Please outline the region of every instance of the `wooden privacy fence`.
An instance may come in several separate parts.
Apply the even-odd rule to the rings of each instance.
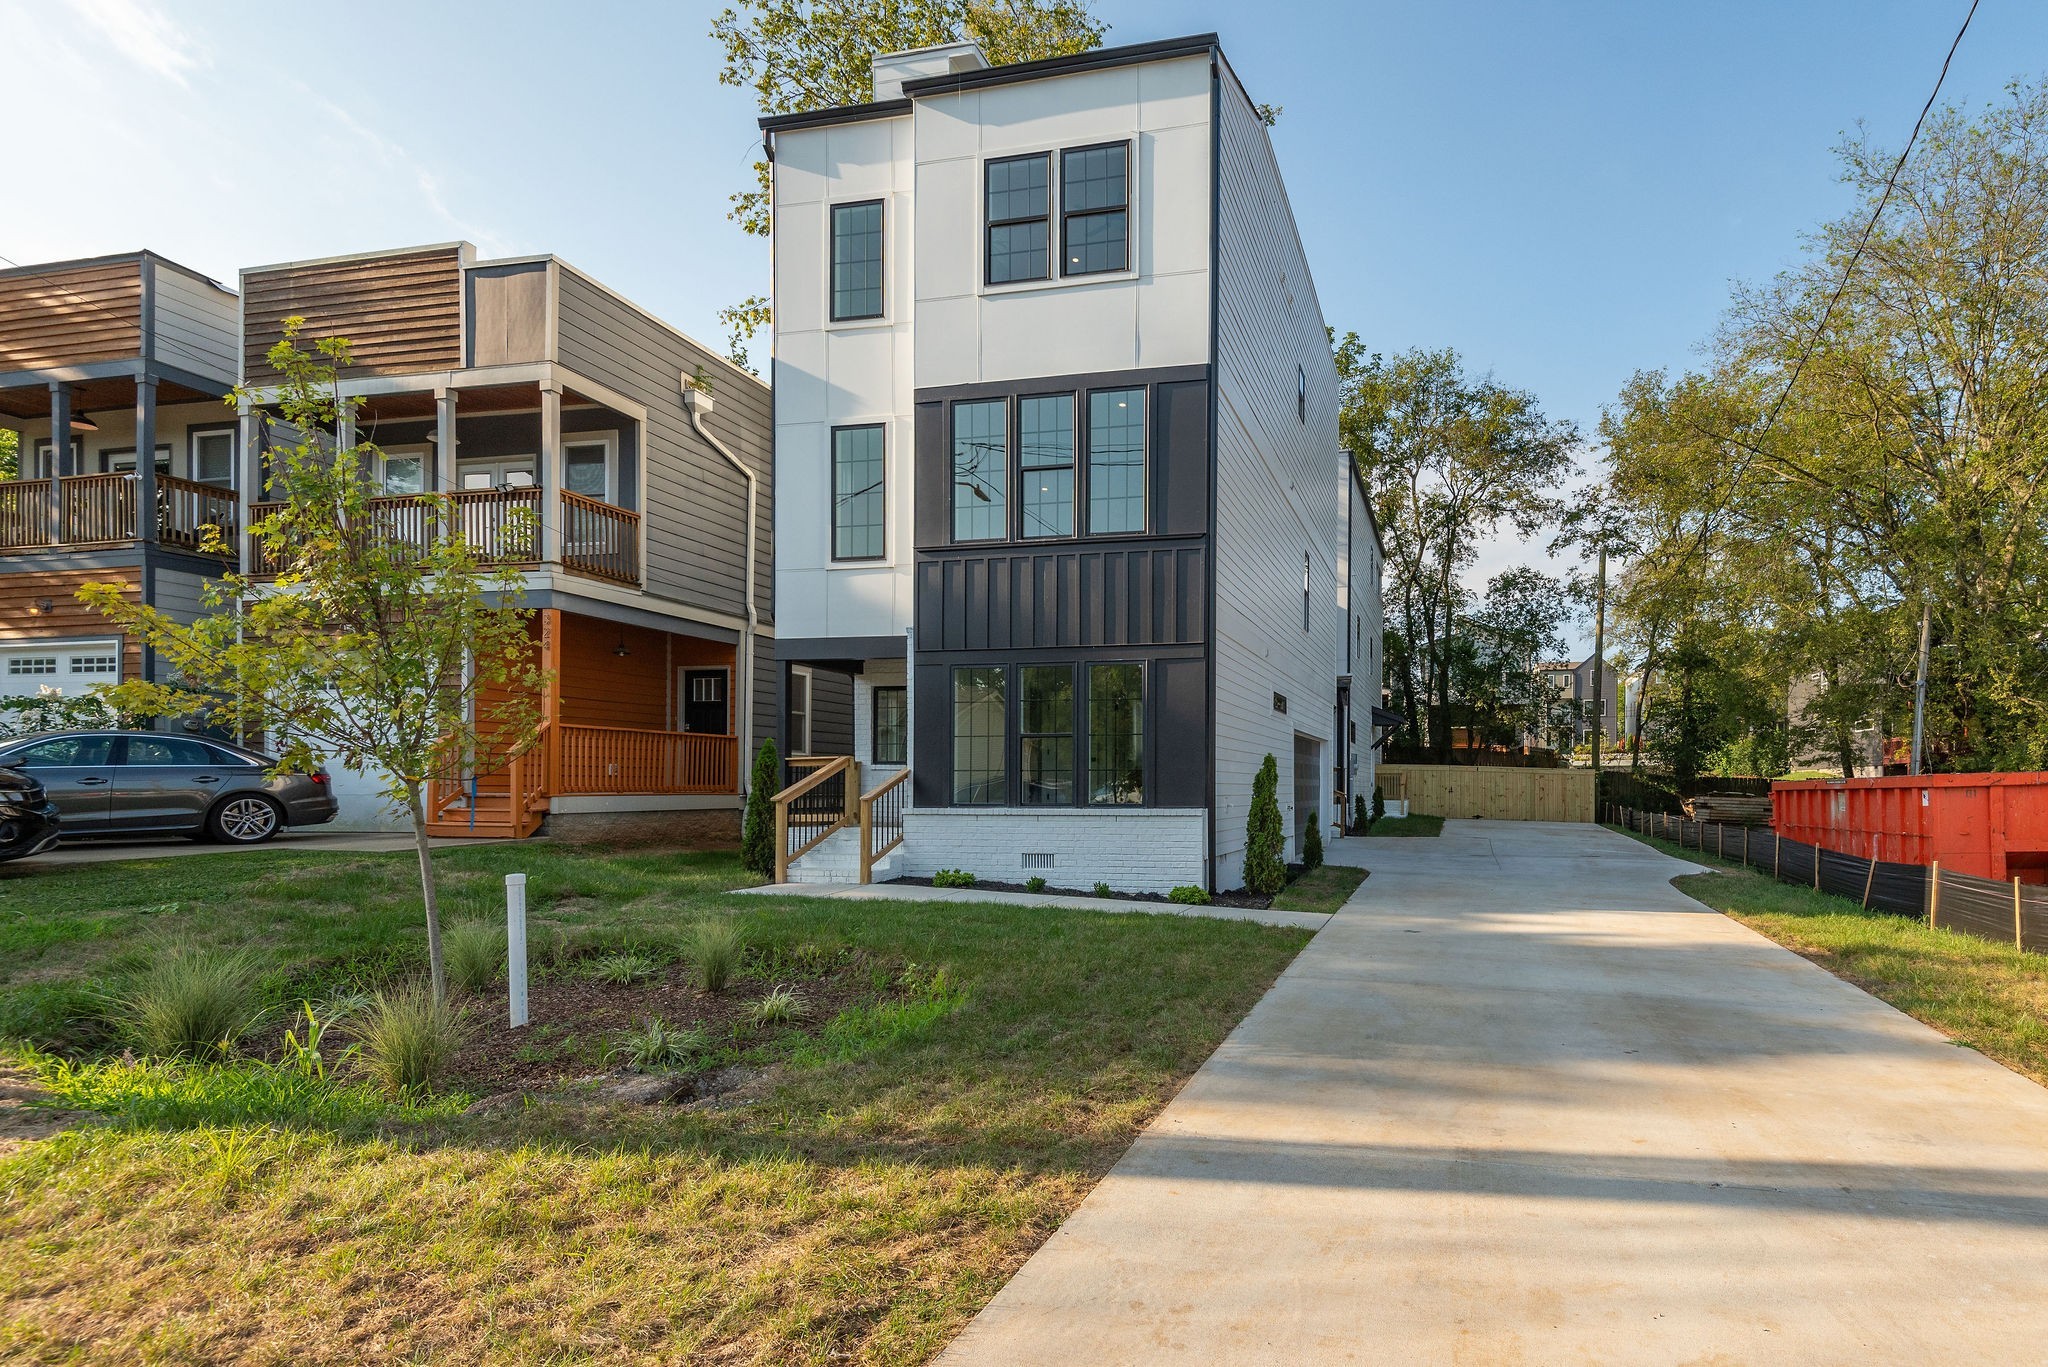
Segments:
[[[1690,820],[1676,815],[1611,805],[1602,813],[1616,824],[1744,864],[1783,881],[1857,900],[1863,908],[1925,919],[1931,927],[1948,929],[2034,952],[2048,952],[2048,885],[1997,881],[1922,865],[1872,860],[1781,837],[1766,828]]]
[[[1457,818],[1591,823],[1596,820],[1595,775],[1591,770],[1486,768],[1449,765],[1407,765],[1381,764],[1375,772],[1384,797],[1405,797],[1411,813]]]

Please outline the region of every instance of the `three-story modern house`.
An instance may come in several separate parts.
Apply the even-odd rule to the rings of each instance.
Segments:
[[[779,660],[793,697],[813,668],[855,673],[854,750],[839,781],[859,789],[807,813],[800,793],[784,801],[795,877],[837,843],[871,805],[902,803],[891,833],[859,853],[901,875],[959,866],[986,878],[1142,890],[1239,887],[1254,775],[1268,753],[1280,766],[1279,800],[1297,845],[1309,819],[1334,823],[1339,791],[1371,782],[1371,746],[1353,747],[1339,676],[1373,673],[1360,698],[1378,698],[1378,545],[1337,436],[1338,386],[1322,313],[1265,125],[1211,35],[993,68],[967,43],[876,58],[873,103],[764,120],[773,166]]]
[[[769,394],[761,382],[553,255],[479,261],[469,244],[453,243],[243,270],[241,370],[252,400],[245,413],[240,488],[264,490],[265,408],[279,379],[267,360],[289,317],[303,317],[302,343],[339,335],[354,345],[340,388],[359,402],[355,434],[380,448],[378,509],[392,537],[428,536],[433,518],[452,518],[486,558],[519,567],[540,663],[553,673],[539,746],[508,764],[501,755],[432,785],[435,833],[518,835],[590,829],[716,839],[736,837],[749,740],[775,726]],[[252,575],[265,572],[263,547],[250,543],[242,553]],[[375,812],[358,775],[353,810]],[[246,516],[265,514],[259,493]]]
[[[236,417],[222,402],[236,383],[237,296],[200,274],[147,251],[0,270],[0,424],[17,432],[16,477],[0,481],[0,696],[34,696],[48,688],[69,695],[127,679],[161,677],[142,642],[117,632],[75,596],[86,582],[118,582],[131,596],[188,619],[200,610],[203,585],[228,563],[208,547],[210,527],[231,540],[237,526]]]

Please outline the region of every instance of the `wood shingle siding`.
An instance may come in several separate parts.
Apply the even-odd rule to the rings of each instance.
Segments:
[[[462,364],[462,249],[448,246],[352,259],[264,268],[243,273],[245,381],[256,385],[274,383],[279,377],[265,357],[282,335],[284,319],[296,315],[306,318],[305,341],[338,335],[353,343],[353,375],[393,375],[455,368]]]
[[[126,259],[0,275],[0,371],[42,369],[135,357],[141,353],[141,258]]]

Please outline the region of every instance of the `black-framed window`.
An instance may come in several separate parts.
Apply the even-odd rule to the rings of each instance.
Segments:
[[[872,689],[871,716],[872,720],[871,763],[881,767],[907,764],[908,716],[907,688],[903,686],[877,686]]]
[[[988,161],[985,167],[985,278],[988,285],[1049,279],[1050,153],[1036,153]]]
[[[1303,560],[1302,585],[1302,627],[1305,632],[1311,630],[1311,555],[1304,551]]]
[[[1306,420],[1307,390],[1305,367],[1298,365],[1297,370],[1297,399],[1299,419],[1304,425]]]
[[[1008,485],[1009,481],[1008,402],[1004,399],[955,403],[952,410],[953,539],[958,542],[1007,539],[1008,535]]]
[[[1145,792],[1144,753],[1144,665],[1133,662],[1093,664],[1088,667],[1088,751],[1087,800],[1090,804],[1127,805],[1143,804]]]
[[[1061,156],[1062,274],[1069,276],[1122,271],[1129,267],[1129,143],[1118,143],[1064,150]]]
[[[1022,397],[1019,401],[1019,497],[1023,537],[1068,537],[1074,534],[1075,510],[1076,403],[1073,393]]]
[[[1006,670],[1002,666],[956,667],[952,672],[953,696],[953,801],[959,805],[1000,805],[1008,799],[1008,723]]]
[[[883,315],[883,203],[879,200],[833,205],[831,217],[831,320],[844,321],[879,318]]]
[[[1091,534],[1143,532],[1146,525],[1145,461],[1146,451],[1146,392],[1145,388],[1090,391],[1088,399],[1087,485],[1088,495],[1087,531]]]
[[[1030,665],[1019,667],[1019,755],[1022,805],[1073,805],[1075,798],[1075,730],[1076,718],[1075,671],[1071,665]]]
[[[881,424],[835,427],[832,431],[833,522],[832,527],[832,555],[835,560],[879,559],[886,555],[885,429]]]

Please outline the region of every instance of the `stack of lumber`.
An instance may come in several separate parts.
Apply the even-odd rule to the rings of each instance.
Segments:
[[[1701,794],[1684,801],[1685,814],[1692,820],[1751,826],[1768,825],[1772,818],[1772,803],[1768,796],[1736,794]]]

